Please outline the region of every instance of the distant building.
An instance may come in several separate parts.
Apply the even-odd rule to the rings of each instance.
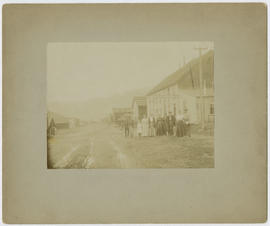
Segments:
[[[54,124],[56,128],[57,129],[66,129],[70,128],[70,119],[59,114],[54,112],[48,112],[48,126],[49,124],[50,126],[52,119]]]
[[[141,120],[144,116],[145,114],[147,117],[147,104],[146,97],[144,96],[136,96],[138,97],[134,97],[132,102],[133,118],[133,119],[138,120],[138,119]]]
[[[202,87],[200,87],[199,66],[200,58],[195,58],[173,73],[163,80],[147,94],[147,109],[148,117],[151,113],[155,116],[163,116],[171,112],[175,115],[180,110],[183,114],[184,110],[188,110],[192,123],[199,123],[202,119],[202,115],[204,115],[204,121],[208,121],[214,114],[214,52],[211,50],[202,55]],[[201,102],[200,95],[202,91],[202,100]],[[200,114],[203,110],[204,114]]]
[[[80,124],[80,120],[76,118],[69,118],[69,128],[74,128],[79,126]]]
[[[132,113],[132,109],[130,108],[113,108],[112,111],[112,118],[113,122],[119,123],[125,119],[125,117],[131,117]]]

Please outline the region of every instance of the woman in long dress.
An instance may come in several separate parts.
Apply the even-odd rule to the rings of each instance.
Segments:
[[[155,136],[155,118],[151,115],[149,118],[148,122],[149,128],[149,136],[151,137]]]
[[[182,113],[181,114],[181,110],[179,110],[177,115],[176,118],[176,136],[179,137],[183,137],[184,135],[184,123],[183,119],[184,117]]]
[[[145,115],[144,118],[142,120],[142,136],[148,136],[148,121]]]

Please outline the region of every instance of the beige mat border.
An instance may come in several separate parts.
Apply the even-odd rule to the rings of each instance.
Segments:
[[[235,4],[80,4],[60,5],[8,4],[3,6],[3,220],[8,223],[152,223],[265,222],[267,210],[266,191],[266,144],[267,90],[266,7],[263,3]],[[159,41],[213,41],[215,46],[215,99],[216,117],[215,140],[215,169],[173,169],[83,170],[46,170],[46,47],[49,42],[93,42]]]

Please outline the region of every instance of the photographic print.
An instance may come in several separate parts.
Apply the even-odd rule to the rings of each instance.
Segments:
[[[214,149],[215,116],[214,93],[214,42],[90,42],[88,43],[48,43],[47,48],[47,165],[49,169],[91,169],[108,168],[112,169],[129,168],[214,168],[215,159]]]
[[[174,3],[99,4],[4,4],[2,9],[3,33],[3,146],[2,155],[3,193],[2,198],[3,222],[10,224],[161,224],[262,223],[267,220],[267,50],[267,6],[262,3]]]

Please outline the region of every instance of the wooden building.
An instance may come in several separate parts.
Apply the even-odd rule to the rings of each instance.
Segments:
[[[183,113],[186,109],[189,113],[192,123],[201,123],[203,117],[206,123],[214,114],[214,54],[213,50],[211,50],[202,55],[201,60],[202,72],[200,78],[200,59],[199,57],[192,60],[163,80],[147,94],[147,112],[149,117],[150,113],[156,117],[167,115],[170,111],[175,115],[180,111]]]

